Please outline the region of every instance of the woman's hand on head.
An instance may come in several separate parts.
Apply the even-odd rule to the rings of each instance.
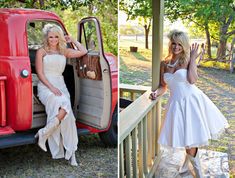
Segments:
[[[200,53],[198,52],[199,46],[199,44],[195,43],[193,43],[190,48],[190,61],[196,61],[196,60]]]
[[[51,87],[50,89],[52,93],[53,93],[57,96],[61,96],[62,94],[62,93],[59,89],[55,87]]]

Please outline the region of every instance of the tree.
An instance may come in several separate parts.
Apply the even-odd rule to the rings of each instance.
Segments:
[[[145,48],[148,49],[148,40],[149,32],[151,27],[152,19],[152,1],[150,0],[120,0],[119,3],[119,9],[124,11],[128,16],[127,20],[131,19],[131,20],[139,18],[140,20],[139,19],[140,24],[144,27],[145,31]]]
[[[192,0],[166,0],[165,3],[166,16],[171,20],[175,20],[179,18],[186,22],[190,21],[196,23],[197,27],[203,29],[205,32],[208,47],[207,50],[209,57],[211,57],[211,38],[219,41],[219,45],[217,53],[217,58],[222,57],[226,54],[226,44],[228,39],[231,35],[235,34],[235,30],[233,30],[235,23],[235,3],[231,0],[226,0],[222,1],[218,0],[200,0],[196,1]]]
[[[5,8],[19,8],[19,7],[23,8],[27,8],[44,9],[49,9],[54,7],[58,7],[63,8],[61,7],[66,7],[69,5],[65,3],[65,2],[61,0],[62,1],[50,0],[1,0],[0,5],[0,7]]]
[[[204,10],[206,5],[205,4],[202,8],[203,4],[197,4],[197,7],[195,4],[197,3],[192,1],[179,0],[175,0],[171,1],[172,0],[166,0],[165,3],[165,15],[172,21],[179,19],[182,19],[184,23],[188,23],[192,22],[196,24],[197,28],[205,31],[207,42],[207,53],[210,58],[211,56],[211,40],[210,33],[208,25],[208,20],[207,16],[210,14],[204,13],[208,11],[202,10],[200,9],[204,8]],[[200,15],[197,14],[198,10],[200,14]]]

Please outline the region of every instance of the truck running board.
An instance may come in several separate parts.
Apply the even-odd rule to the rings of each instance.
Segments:
[[[26,132],[18,132],[14,134],[6,136],[0,136],[0,149],[5,148],[17,146],[29,144],[35,144],[37,141],[38,140],[34,137],[38,130],[36,129]],[[78,135],[86,135],[90,133],[89,130],[85,129],[77,129]]]

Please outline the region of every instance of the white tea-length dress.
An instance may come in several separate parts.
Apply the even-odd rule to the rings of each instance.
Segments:
[[[71,106],[70,99],[70,95],[66,87],[62,73],[63,73],[66,65],[66,58],[64,55],[56,54],[46,54],[43,58],[43,72],[47,79],[53,86],[57,88],[62,92],[62,96],[57,96],[48,89],[43,83],[39,81],[38,86],[38,96],[40,100],[45,106],[46,111],[47,115],[47,123],[54,119],[59,112],[59,108],[63,108],[67,113],[65,117],[61,122],[59,126],[48,139],[49,146],[52,156],[52,158],[56,159],[60,158],[64,158],[68,160],[77,149],[78,140],[77,131],[75,120]],[[65,154],[63,153],[65,148]]]
[[[190,84],[187,79],[187,69],[180,69],[173,73],[164,73],[163,79],[167,84],[170,91],[170,96],[166,108],[165,119],[163,124],[158,142],[163,146],[171,147],[176,148],[186,148],[197,147],[205,145],[208,145],[208,139],[216,139],[219,135],[228,125],[226,118],[222,114],[211,100],[198,88],[194,84]]]

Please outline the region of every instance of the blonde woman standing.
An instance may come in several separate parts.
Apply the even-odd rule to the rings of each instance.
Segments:
[[[202,178],[203,176],[201,170],[200,162],[198,156],[198,147],[208,145],[208,139],[217,139],[219,135],[228,125],[227,120],[209,98],[199,89],[194,84],[198,78],[196,60],[198,56],[198,44],[193,44],[190,48],[189,40],[185,32],[174,30],[168,34],[169,44],[168,55],[165,60],[161,62],[160,73],[160,83],[159,88],[150,95],[152,99],[156,99],[156,97],[165,93],[168,85],[170,92],[170,97],[166,108],[165,119],[158,142],[163,146],[177,148],[185,148],[187,154],[184,162],[179,171],[180,174],[188,171],[189,160],[192,164],[197,178]]]
[[[78,141],[77,130],[73,113],[70,102],[70,96],[65,84],[62,74],[65,68],[66,64],[66,58],[77,58],[82,56],[86,54],[87,50],[78,42],[69,36],[64,37],[62,30],[58,25],[48,24],[43,27],[44,43],[42,48],[38,49],[36,56],[36,71],[39,79],[38,88],[38,94],[39,98],[44,105],[46,110],[47,116],[47,122],[46,126],[38,131],[35,137],[39,137],[38,144],[44,151],[47,151],[45,144],[48,139],[49,146],[53,159],[64,158],[69,161],[72,166],[77,166],[75,154],[77,147]],[[74,43],[78,50],[66,48],[66,43]]]

